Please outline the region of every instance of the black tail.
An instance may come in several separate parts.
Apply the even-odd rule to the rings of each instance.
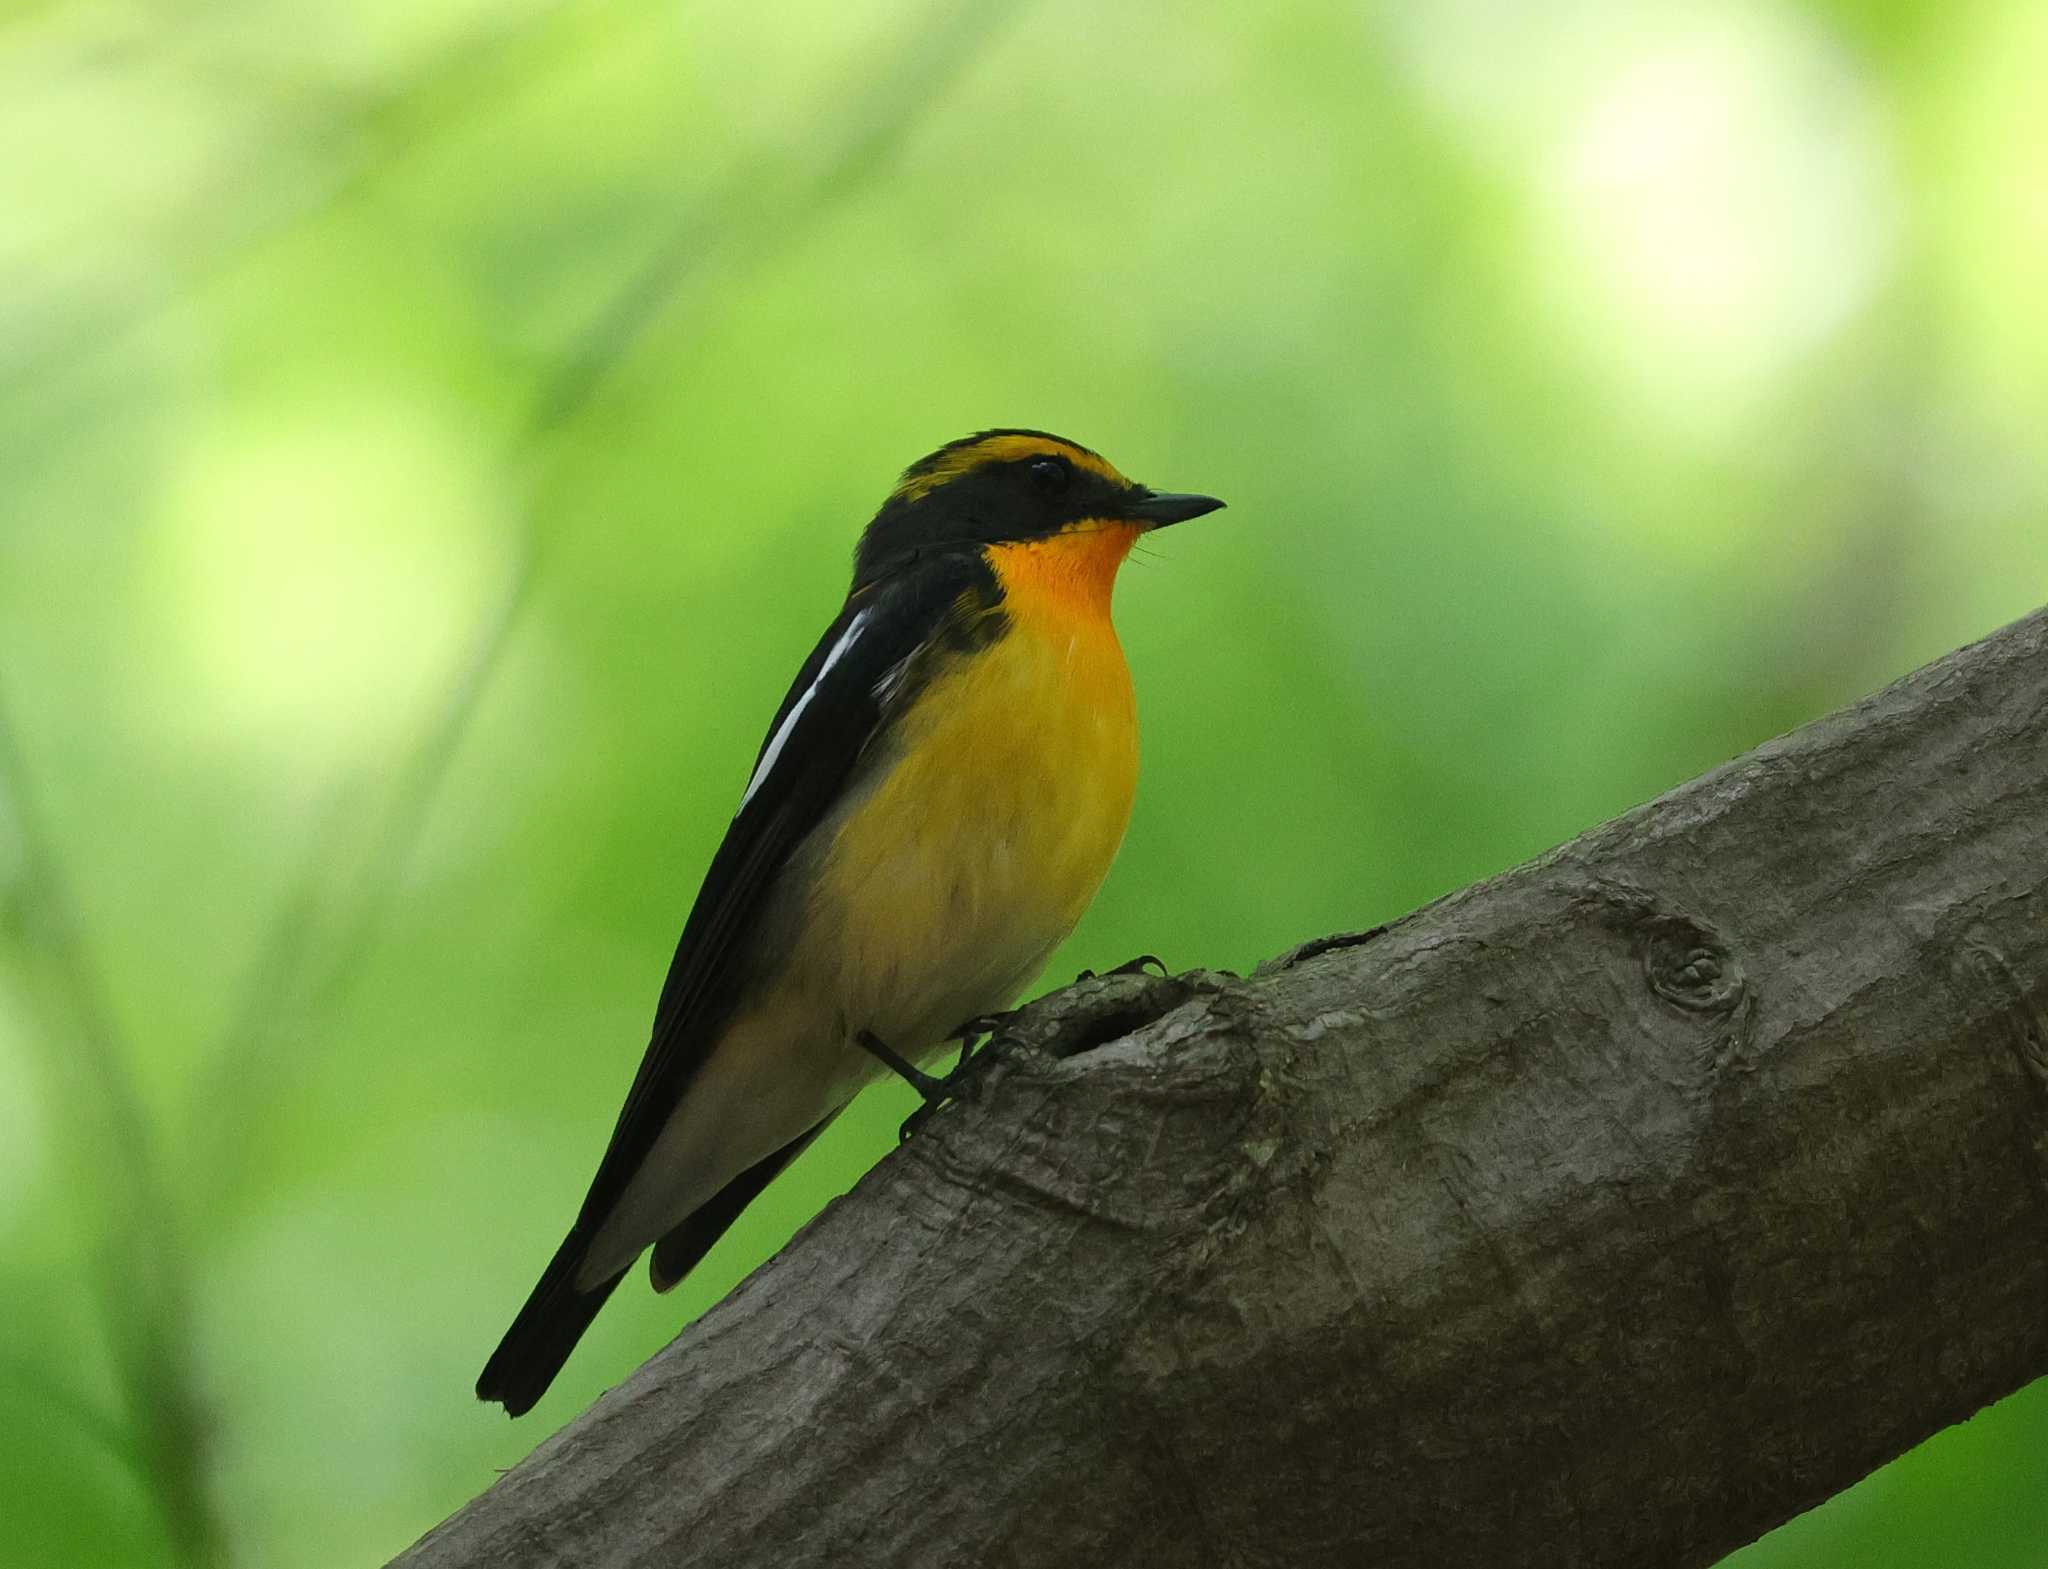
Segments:
[[[770,1182],[823,1131],[833,1118],[827,1117],[813,1128],[741,1173],[656,1243],[650,1264],[651,1281],[656,1292],[667,1292],[693,1268]]]
[[[586,1239],[574,1231],[564,1241],[479,1377],[475,1392],[480,1400],[501,1402],[510,1418],[525,1414],[541,1398],[624,1273],[582,1292],[573,1283],[584,1256]]]
[[[480,1400],[501,1402],[511,1418],[525,1414],[542,1397],[625,1272],[584,1291],[573,1284],[586,1256],[588,1235],[580,1222],[560,1247],[479,1377],[475,1392]],[[666,1291],[703,1257],[745,1208],[833,1119],[828,1116],[810,1130],[739,1175],[656,1243],[650,1272],[657,1291]]]

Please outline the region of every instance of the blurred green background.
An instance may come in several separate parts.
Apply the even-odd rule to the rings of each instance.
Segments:
[[[904,1096],[872,1091],[671,1298],[623,1289],[535,1416],[514,1426],[470,1398],[471,1380],[572,1214],[636,1060],[676,932],[785,682],[840,598],[853,536],[904,462],[974,427],[1027,423],[1074,435],[1147,482],[1226,495],[1229,513],[1162,538],[1125,573],[1118,608],[1146,723],[1146,777],[1122,861],[1052,976],[1154,950],[1178,965],[1245,967],[1301,938],[1375,922],[1521,859],[2034,607],[2048,589],[2048,13],[2038,0],[1099,5],[745,5],[732,0],[378,0],[321,9],[231,0],[18,0],[0,11],[0,1559],[25,1564],[367,1565],[404,1546],[666,1340],[891,1146]],[[2048,1383],[1948,1433],[1733,1563],[2048,1565]]]

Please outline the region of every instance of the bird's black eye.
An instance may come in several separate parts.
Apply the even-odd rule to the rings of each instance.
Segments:
[[[1058,495],[1066,489],[1071,477],[1071,466],[1063,459],[1056,456],[1041,456],[1030,461],[1026,470],[1034,489],[1042,495],[1050,497]]]

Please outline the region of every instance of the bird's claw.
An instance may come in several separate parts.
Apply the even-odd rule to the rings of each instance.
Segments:
[[[1099,978],[1143,974],[1149,967],[1156,970],[1161,979],[1168,978],[1170,972],[1160,958],[1151,954],[1142,954],[1103,973],[1085,969],[1076,976],[1076,983]]]
[[[971,1043],[983,1037],[990,1037],[997,1033],[1016,1017],[1017,1009],[973,1017],[950,1031],[945,1039],[963,1042],[963,1052],[971,1049]]]
[[[923,1072],[870,1032],[862,1032],[855,1041],[918,1091],[923,1103],[899,1126],[899,1142],[907,1142],[941,1106],[966,1094],[984,1065],[986,1046],[977,1051],[975,1042],[981,1037],[991,1037],[1012,1016],[1006,1013],[978,1017],[965,1023],[946,1038],[961,1041],[959,1058],[952,1070],[941,1076]]]
[[[906,1142],[918,1132],[934,1113],[944,1105],[967,1094],[983,1065],[982,1056],[963,1044],[959,1061],[951,1071],[942,1076],[921,1075],[912,1083],[923,1097],[923,1103],[906,1118],[899,1128],[899,1143]]]

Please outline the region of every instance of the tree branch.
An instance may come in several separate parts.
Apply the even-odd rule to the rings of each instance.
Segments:
[[[397,1562],[415,1569],[488,1564],[1705,1565],[2048,1368],[2048,618],[2043,612],[1494,880],[1452,895],[1378,933],[1312,943],[1250,976],[1114,977],[1073,986],[1028,1010],[976,1102],[944,1113],[674,1343]]]

